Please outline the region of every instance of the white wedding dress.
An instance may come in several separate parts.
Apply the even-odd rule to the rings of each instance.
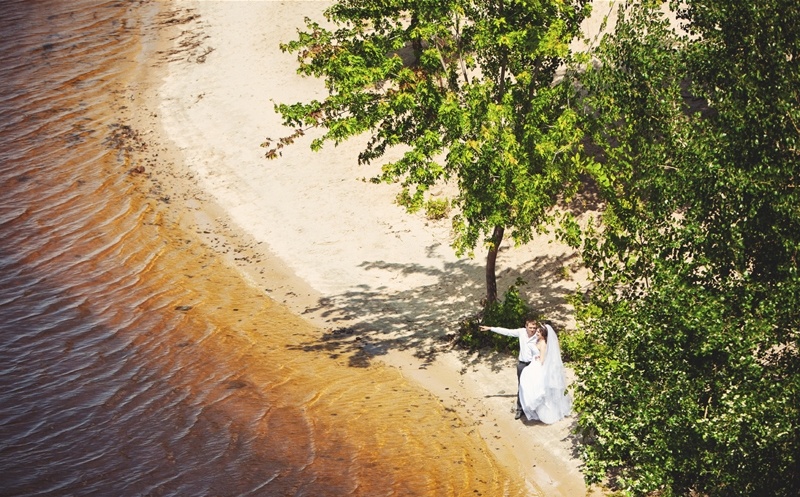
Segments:
[[[569,414],[571,410],[571,400],[566,394],[566,382],[565,375],[558,338],[555,331],[547,324],[548,331],[547,345],[544,363],[542,363],[537,355],[531,363],[523,369],[520,379],[519,398],[525,414],[528,420],[539,420],[548,424],[555,423]]]

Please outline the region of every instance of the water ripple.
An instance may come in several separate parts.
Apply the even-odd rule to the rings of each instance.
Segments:
[[[296,345],[319,333],[251,288],[221,259],[212,257],[179,228],[160,206],[149,203],[125,170],[135,154],[109,139],[124,120],[116,111],[131,102],[119,102],[129,89],[124,68],[155,50],[152,26],[141,24],[170,18],[159,14],[170,3],[81,0],[5,0],[0,18],[0,66],[5,80],[0,87],[0,269],[0,470],[3,495],[394,495],[461,495],[465,483],[488,494],[514,495],[515,484],[497,480],[495,462],[482,445],[466,435],[437,446],[438,435],[455,430],[438,402],[421,400],[419,413],[398,412],[397,403],[426,397],[408,387],[400,376],[381,369],[345,368],[326,356],[304,352]]]

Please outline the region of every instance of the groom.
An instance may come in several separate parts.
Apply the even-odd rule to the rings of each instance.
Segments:
[[[519,351],[517,367],[518,388],[515,419],[519,419],[522,416],[523,412],[519,397],[519,380],[523,369],[530,364],[534,357],[534,352],[538,339],[536,333],[542,326],[535,317],[530,316],[525,319],[525,325],[523,328],[511,329],[500,327],[480,326],[481,331],[491,331],[502,335],[518,337],[520,351]]]

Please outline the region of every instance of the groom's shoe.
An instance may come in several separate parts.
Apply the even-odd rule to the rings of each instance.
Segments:
[[[520,419],[523,413],[523,411],[519,410],[517,410],[515,416],[515,420],[516,420]]]

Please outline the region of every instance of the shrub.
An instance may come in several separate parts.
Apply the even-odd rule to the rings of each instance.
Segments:
[[[437,220],[446,218],[449,214],[450,210],[450,202],[446,199],[430,199],[425,204],[426,217],[430,220]]]
[[[523,280],[519,280],[507,290],[502,299],[486,307],[481,315],[465,319],[461,322],[455,342],[459,346],[471,350],[477,350],[483,348],[491,348],[496,351],[518,353],[518,339],[497,334],[483,332],[478,328],[481,324],[511,328],[518,328],[524,325],[525,318],[532,313],[530,307],[519,294],[518,286],[524,284]]]

